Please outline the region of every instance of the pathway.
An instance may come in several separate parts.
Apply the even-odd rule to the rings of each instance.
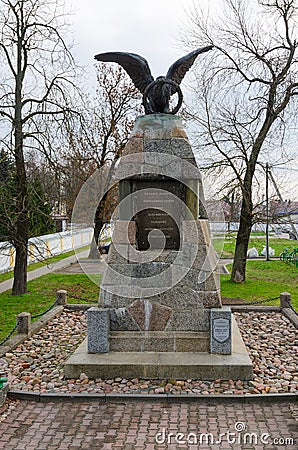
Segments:
[[[56,271],[71,265],[72,264],[77,262],[77,255],[73,255],[59,261],[49,264],[34,270],[28,272],[27,276],[29,281],[35,279],[39,277]],[[12,288],[13,282],[13,278],[0,283],[0,293],[4,292]],[[89,250],[84,250],[79,253],[79,258],[87,258]]]
[[[10,409],[6,418],[0,425],[0,448],[7,450],[67,450],[99,449],[144,450],[180,449],[198,450],[217,449],[288,450],[297,449],[297,425],[287,403],[249,403],[245,404],[232,402],[215,403],[214,401],[179,402],[173,403],[123,400],[119,403],[81,402],[65,402],[37,403],[29,401],[19,401],[14,409]]]

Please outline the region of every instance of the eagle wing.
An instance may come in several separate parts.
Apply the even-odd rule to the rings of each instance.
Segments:
[[[145,89],[154,79],[152,75],[148,64],[145,58],[133,53],[119,52],[107,52],[96,55],[94,58],[99,61],[106,62],[113,62],[117,63],[123,67],[130,77],[137,89],[139,89],[141,93],[144,93]]]
[[[178,84],[180,84],[186,73],[190,68],[193,64],[197,56],[202,53],[206,52],[212,49],[214,47],[211,45],[209,46],[203,47],[195,50],[174,62],[169,69],[167,73],[166,77],[174,81]]]

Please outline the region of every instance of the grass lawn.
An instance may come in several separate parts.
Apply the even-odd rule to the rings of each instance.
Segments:
[[[286,291],[291,293],[291,298],[292,304],[298,311],[298,270],[294,265],[286,263],[282,261],[274,260],[276,261],[247,261],[247,282],[236,284],[230,281],[230,275],[221,275],[221,292],[223,297],[240,298],[253,301],[275,297],[279,296],[280,293]],[[279,305],[279,299],[265,304],[272,305]],[[230,270],[232,266],[230,264],[226,267]]]
[[[73,295],[89,299],[93,301],[98,299],[99,291],[98,286],[91,281],[85,274],[49,274],[28,282],[28,293],[18,296],[12,296],[10,290],[0,294],[0,341],[7,336],[11,329],[15,326],[17,313],[25,312],[29,312],[34,315],[44,311],[55,302],[56,295],[56,291],[63,288]],[[74,299],[68,298],[68,303],[87,303]]]
[[[269,237],[269,246],[275,250],[275,257],[278,257],[283,250],[287,247],[291,252],[294,248],[298,248],[298,241],[281,238],[273,237]],[[226,258],[233,257],[235,252],[236,236],[226,236],[221,257]],[[264,246],[266,245],[265,240],[265,236],[261,238],[257,238],[251,237],[249,245],[249,249],[255,247],[258,251],[260,256]],[[215,249],[220,250],[222,248],[216,248],[222,244],[216,242],[215,239],[214,245]]]

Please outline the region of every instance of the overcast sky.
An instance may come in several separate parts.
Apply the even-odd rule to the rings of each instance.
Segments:
[[[74,35],[74,39],[77,45],[74,53],[80,64],[87,67],[89,89],[95,92],[96,83],[94,65],[94,54],[110,51],[120,51],[137,53],[146,58],[148,62],[154,77],[165,74],[172,63],[186,53],[179,41],[184,25],[187,21],[187,15],[192,9],[193,5],[199,6],[208,9],[211,15],[215,14],[223,6],[223,0],[86,0],[66,0],[66,6],[75,11],[70,18]],[[289,170],[287,174],[287,181],[284,185],[291,186],[290,190],[283,188],[285,198],[292,197],[298,200],[297,177],[294,170]],[[277,171],[277,176],[281,181],[284,177],[285,171]]]
[[[152,0],[146,1],[138,0],[66,0],[72,6],[75,12],[72,19],[73,25],[74,37],[77,44],[76,52],[81,64],[93,68],[95,54],[110,51],[120,51],[137,53],[146,58],[149,63],[153,76],[164,75],[169,67],[175,60],[184,55],[185,51],[179,45],[179,38],[183,24],[186,20],[186,11],[190,10],[193,3],[198,3],[198,0]],[[208,4],[208,0],[200,0],[200,4]],[[89,73],[92,78],[92,70]]]

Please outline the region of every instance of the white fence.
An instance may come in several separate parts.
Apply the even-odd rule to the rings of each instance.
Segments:
[[[69,231],[36,237],[30,239],[28,249],[28,264],[43,260],[52,256],[67,252],[90,244],[93,234],[93,228],[88,228],[76,231]],[[9,243],[3,242],[0,245],[0,273],[13,269],[15,261],[15,250]]]
[[[227,232],[228,230],[228,222],[220,222],[210,221],[210,226],[212,231],[217,232]],[[290,231],[292,230],[291,225],[287,222],[288,223],[283,222],[285,223],[276,224],[270,223],[269,226],[269,231],[272,232],[278,232],[281,230],[286,231]],[[266,224],[264,223],[254,223],[251,230],[253,232],[266,232]],[[230,231],[238,231],[239,227],[239,222],[230,222]],[[298,224],[293,223],[294,227],[295,227],[297,232],[298,232]]]

